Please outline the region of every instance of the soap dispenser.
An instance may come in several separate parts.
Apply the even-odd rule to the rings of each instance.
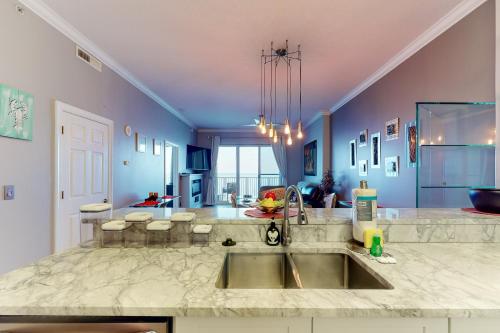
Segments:
[[[360,183],[360,187],[352,190],[352,211],[353,233],[353,238],[357,241],[363,243],[364,241],[364,232],[368,229],[377,229],[377,194],[376,189],[369,189],[368,184],[366,180],[361,180]]]
[[[274,246],[279,245],[280,241],[280,233],[278,228],[277,228],[273,217],[269,227],[267,228],[266,235],[266,243],[267,245]]]

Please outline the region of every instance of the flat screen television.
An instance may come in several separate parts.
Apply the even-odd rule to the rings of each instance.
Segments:
[[[211,150],[206,148],[199,147],[190,145],[187,145],[186,168],[190,170],[199,171],[210,170],[211,166],[211,160],[210,162],[211,154]]]

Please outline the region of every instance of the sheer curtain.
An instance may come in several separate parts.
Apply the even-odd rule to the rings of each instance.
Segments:
[[[212,136],[211,155],[211,168],[208,176],[207,187],[207,193],[205,203],[207,205],[216,205],[216,194],[217,162],[218,154],[220,143],[220,136]]]
[[[272,149],[279,169],[281,181],[281,184],[287,187],[287,167],[286,148],[282,138],[280,138],[277,143],[271,143]]]

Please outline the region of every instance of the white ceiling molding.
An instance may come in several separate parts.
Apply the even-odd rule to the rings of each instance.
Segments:
[[[332,113],[329,111],[321,111],[317,113],[312,119],[307,122],[304,128],[307,128],[317,121],[322,117],[324,116],[328,116]]]
[[[346,95],[330,109],[331,114],[336,111],[353,99],[380,79],[405,61],[447,30],[488,0],[464,0],[453,9],[420,35],[412,42],[392,58],[365,80]]]
[[[175,109],[155,93],[126,69],[68,22],[42,1],[38,0],[19,0],[22,4],[33,12],[64,35],[87,51],[91,53],[111,69],[161,106],[186,124],[192,128],[197,128],[194,124]]]

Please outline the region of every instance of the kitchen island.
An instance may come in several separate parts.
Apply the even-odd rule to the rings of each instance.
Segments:
[[[61,316],[156,316],[175,317],[178,332],[197,332],[199,327],[214,327],[213,331],[223,332],[226,319],[229,327],[241,319],[238,328],[246,323],[252,327],[253,320],[262,323],[268,322],[267,327],[290,327],[292,332],[329,332],[328,327],[347,325],[352,329],[353,317],[362,329],[366,323],[370,327],[399,327],[398,332],[422,332],[422,327],[426,327],[427,332],[448,332],[448,327],[455,327],[454,333],[469,325],[483,325],[496,328],[500,324],[500,240],[495,233],[500,220],[496,217],[459,212],[449,215],[442,213],[433,223],[438,226],[455,227],[455,241],[439,242],[395,242],[386,244],[385,250],[397,259],[397,265],[380,264],[359,253],[350,251],[346,242],[330,241],[295,241],[288,247],[270,247],[259,241],[243,241],[230,248],[224,247],[218,242],[213,242],[207,247],[152,249],[84,249],[78,248],[44,258],[38,262],[0,277],[0,316],[28,315]],[[349,252],[368,269],[376,272],[391,284],[393,289],[380,290],[310,289],[218,289],[216,285],[226,253],[285,252],[301,253]],[[479,226],[490,237],[474,243],[465,243],[457,226]],[[433,222],[432,213],[414,211],[407,220],[400,217],[400,223],[394,222],[391,228],[422,217],[423,225]],[[200,211],[197,223],[208,222]],[[331,213],[348,216],[348,212]],[[328,224],[336,223],[333,217]],[[490,228],[495,231],[491,237]],[[292,237],[298,237],[292,230]]]

